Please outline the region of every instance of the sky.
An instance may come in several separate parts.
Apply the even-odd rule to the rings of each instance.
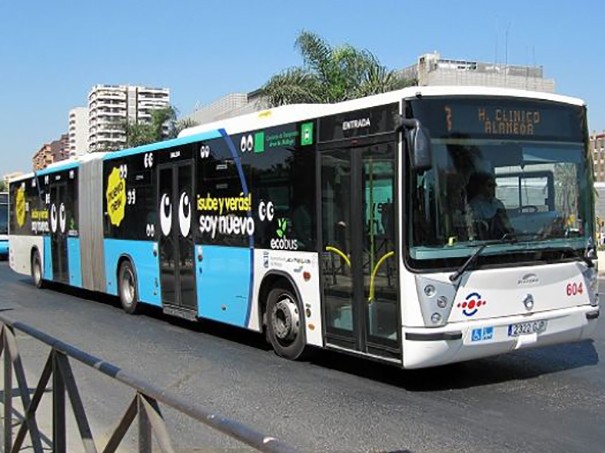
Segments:
[[[127,84],[169,88],[173,104],[183,116],[232,92],[248,92],[260,87],[273,75],[303,62],[293,44],[302,30],[316,33],[333,46],[348,44],[371,51],[389,69],[399,69],[414,64],[420,54],[436,51],[444,58],[543,66],[545,77],[555,79],[557,93],[582,98],[588,104],[589,132],[605,130],[605,4],[602,0],[548,1],[508,0],[504,2],[479,0],[425,0],[421,2],[401,0],[309,0],[294,3],[281,0],[175,0],[171,1],[145,0],[60,0],[46,1],[24,0],[0,0],[0,176],[13,171],[31,171],[31,157],[45,143],[58,139],[68,129],[68,113],[71,108],[86,105],[88,92],[95,84]]]

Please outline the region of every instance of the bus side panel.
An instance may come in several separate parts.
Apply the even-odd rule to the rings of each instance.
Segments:
[[[44,240],[43,250],[42,257],[43,264],[44,274],[43,278],[47,280],[53,280],[53,268],[52,259],[51,236],[44,236],[43,240]]]
[[[249,328],[260,331],[258,308],[260,304],[258,297],[263,280],[267,274],[275,274],[288,275],[292,283],[296,286],[303,310],[301,319],[305,327],[307,344],[322,347],[323,343],[322,330],[322,315],[320,291],[320,278],[318,253],[312,252],[284,251],[277,250],[255,250],[254,272],[254,300]]]
[[[199,256],[200,246],[203,258],[201,262],[197,260],[196,268],[198,311],[199,316],[205,318],[214,320],[241,327],[247,327],[247,319],[249,315],[251,272],[251,250],[246,248],[205,245],[197,245],[196,249]]]
[[[82,288],[81,254],[80,239],[75,237],[68,237],[67,241],[68,255],[69,277],[69,281],[70,285]]]
[[[107,286],[106,292],[113,295],[118,295],[118,284],[117,280],[118,268],[118,263],[121,257],[125,256],[129,258],[134,266],[137,279],[137,290],[139,299],[141,302],[157,306],[161,306],[161,294],[159,284],[159,267],[157,253],[157,243],[149,241],[121,240],[117,239],[104,239],[105,259],[105,267]]]
[[[9,259],[10,266],[12,270],[20,274],[27,275],[31,275],[31,253],[32,249],[37,248],[40,253],[40,257],[43,263],[45,262],[44,246],[43,237],[37,236],[11,235],[9,239],[10,258]]]

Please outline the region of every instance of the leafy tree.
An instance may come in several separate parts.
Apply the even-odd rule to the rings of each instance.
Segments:
[[[8,188],[4,180],[2,180],[4,179],[0,180],[0,192],[4,192],[7,191]]]
[[[367,50],[359,50],[348,44],[333,47],[313,32],[302,31],[296,40],[295,45],[303,59],[303,66],[291,68],[273,76],[262,88],[261,92],[270,106],[276,106],[294,103],[332,103],[393,90],[412,85],[417,81],[404,79],[395,72],[384,67],[373,54]]]
[[[181,131],[188,128],[193,127],[199,124],[191,118],[186,118],[174,121],[169,129],[168,138],[176,138]]]
[[[157,141],[154,138],[154,127],[150,124],[142,123],[138,123],[134,121],[126,120],[120,122],[120,127],[124,133],[126,138],[125,147],[127,148],[139,146]]]
[[[178,111],[174,106],[169,106],[164,108],[151,110],[151,122],[138,122],[129,120],[125,120],[118,122],[117,128],[123,132],[126,138],[124,147],[128,148],[161,141],[172,138],[176,138],[183,129],[197,125],[196,122],[188,118],[178,120],[177,115]]]

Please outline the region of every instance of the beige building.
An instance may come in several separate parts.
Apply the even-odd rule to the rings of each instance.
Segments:
[[[23,175],[23,173],[21,172],[14,172],[6,174],[3,176],[3,180],[6,188],[7,187],[8,187],[9,182],[13,179]]]
[[[466,60],[443,59],[437,51],[419,56],[416,63],[401,70],[400,73],[404,78],[417,80],[419,86],[453,85],[462,86],[481,86],[502,87],[547,92],[553,93],[555,89],[555,80],[544,78],[543,68],[539,66],[524,66]]]
[[[544,78],[543,68],[534,66],[523,66],[482,62],[467,60],[442,59],[439,53],[436,52],[419,56],[416,63],[403,69],[398,73],[404,78],[417,80],[419,86],[438,85],[481,86],[503,87],[548,92],[555,92],[555,80]],[[225,96],[208,105],[197,109],[186,117],[200,124],[206,123],[264,109],[266,105],[261,97],[258,90],[248,93],[233,93]]]
[[[88,153],[88,107],[76,107],[69,111],[68,129],[69,141],[69,152],[70,158]]]
[[[262,110],[266,107],[261,98],[258,90],[248,93],[232,93],[222,97],[215,101],[205,106],[197,108],[194,112],[187,116],[186,118],[191,120],[198,124],[203,124],[252,112]]]
[[[170,94],[168,88],[156,88],[140,86],[118,85],[94,85],[89,93],[88,98],[88,151],[94,151],[122,149],[126,143],[126,137],[120,123],[127,121],[138,123],[147,123],[151,121],[151,110],[168,107],[170,103]]]
[[[32,159],[33,169],[35,171],[41,170],[45,168],[54,162],[50,143],[46,143],[35,153]]]
[[[592,151],[594,172],[594,176],[595,182],[605,182],[605,131],[599,133],[593,133],[590,137],[590,148]]]
[[[34,155],[32,159],[33,170],[36,171],[46,168],[50,164],[64,160],[69,159],[69,141],[68,134],[62,134],[60,138],[49,143],[44,144]]]

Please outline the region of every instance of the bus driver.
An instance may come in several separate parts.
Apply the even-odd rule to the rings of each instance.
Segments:
[[[467,189],[467,193],[469,204],[475,224],[475,231],[479,239],[502,239],[504,235],[513,233],[513,229],[511,225],[504,205],[500,200],[495,197],[495,192],[496,184],[494,176],[489,173],[481,172],[479,173],[473,173],[470,177]]]

